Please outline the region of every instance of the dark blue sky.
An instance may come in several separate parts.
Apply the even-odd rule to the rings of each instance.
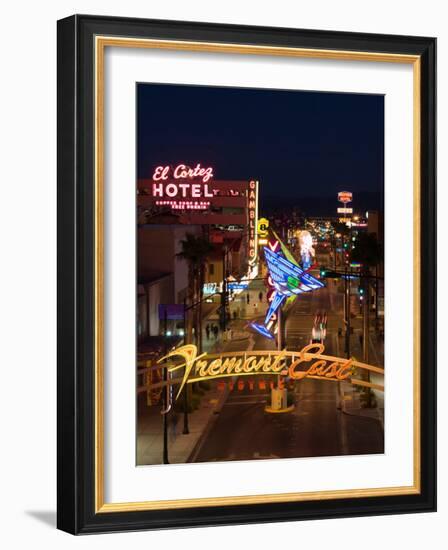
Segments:
[[[155,165],[176,163],[211,165],[214,169],[215,179],[259,179],[262,202],[279,195],[296,200],[306,197],[334,197],[339,190],[352,190],[355,199],[358,193],[383,194],[384,131],[384,96],[372,95],[192,86],[148,84],[139,84],[137,88],[138,106],[138,178],[150,178]]]

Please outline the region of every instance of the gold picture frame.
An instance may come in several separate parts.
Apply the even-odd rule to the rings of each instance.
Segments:
[[[422,317],[421,303],[423,216],[427,232],[431,213],[423,209],[421,193],[433,193],[434,183],[428,171],[428,164],[434,163],[433,137],[428,136],[428,120],[432,116],[427,100],[434,92],[434,68],[427,58],[434,55],[435,40],[398,37],[379,38],[374,35],[367,40],[361,35],[357,36],[358,44],[366,44],[365,49],[356,49],[355,39],[342,33],[317,32],[313,44],[306,47],[299,43],[313,42],[304,31],[286,31],[269,29],[270,37],[259,39],[259,29],[218,26],[185,23],[176,38],[160,38],[163,32],[172,33],[180,29],[169,22],[139,21],[139,32],[135,33],[129,20],[75,16],[59,22],[60,87],[59,104],[67,100],[61,95],[66,89],[66,82],[85,79],[88,70],[92,89],[90,96],[77,104],[84,109],[88,104],[93,108],[86,141],[77,147],[93,148],[93,192],[89,196],[92,221],[89,231],[93,238],[90,255],[92,282],[90,295],[91,303],[93,357],[88,366],[77,364],[73,372],[73,380],[80,375],[80,369],[91,369],[91,417],[82,421],[92,423],[90,434],[92,446],[89,460],[82,458],[85,475],[83,498],[77,497],[85,512],[75,520],[70,514],[66,495],[60,494],[59,527],[70,532],[91,532],[124,529],[157,527],[165,522],[174,527],[182,523],[172,515],[174,511],[186,511],[186,525],[206,524],[195,511],[212,510],[208,523],[235,523],[256,520],[250,507],[263,505],[274,520],[282,517],[303,518],[303,503],[327,503],[320,516],[318,511],[313,517],[330,517],[335,506],[348,501],[357,509],[356,514],[375,513],[375,501],[379,511],[387,499],[397,499],[396,513],[414,505],[423,509],[434,509],[434,492],[427,480],[435,475],[428,456],[433,452],[434,431],[428,436],[428,420],[433,415],[426,400],[422,403],[422,384],[425,380],[421,372],[422,327],[427,320]],[[414,480],[411,486],[291,493],[117,503],[105,502],[104,489],[104,234],[104,130],[105,52],[109,47],[151,49],[232,54],[282,56],[332,60],[411,64],[413,72],[413,138],[414,266],[414,353],[413,376],[414,389],[413,446]],[[64,487],[80,482],[70,477],[68,464],[80,464],[79,457],[66,458],[61,449],[59,485]],[[68,127],[67,117],[74,112],[61,106],[60,117]],[[425,442],[432,441],[422,450],[422,418],[425,423]],[[230,32],[239,33],[236,41],[225,41]],[[61,201],[60,211],[64,217],[69,206]],[[287,46],[282,33],[295,36]],[[66,75],[68,61],[74,61],[70,76]],[[221,522],[215,519],[217,508],[224,514]],[[59,358],[59,369],[66,369],[65,358]],[[60,160],[61,172],[67,169],[66,160]],[[197,39],[185,39],[184,35],[197,33]],[[168,519],[159,515],[165,511],[172,511]],[[208,38],[212,30],[217,35],[216,41]],[[232,509],[240,511],[240,516],[231,517]],[[271,45],[254,42],[270,40]],[[61,159],[65,145],[60,143]],[[69,292],[62,281],[63,292]],[[433,253],[429,263],[436,261]],[[66,243],[67,237],[62,232],[62,238]],[[426,342],[430,336],[423,334]],[[73,440],[80,436],[73,433]],[[92,59],[87,61],[88,51]]]

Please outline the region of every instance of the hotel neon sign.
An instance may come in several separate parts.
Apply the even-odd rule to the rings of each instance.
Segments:
[[[206,200],[215,197],[210,181],[214,178],[213,167],[202,167],[199,162],[193,169],[183,164],[179,164],[174,169],[170,166],[157,166],[154,170],[152,177],[152,196],[159,199],[155,204],[162,205],[168,205],[176,209],[207,209],[210,205],[210,200]]]
[[[384,392],[384,386],[353,377],[361,370],[377,373],[384,376],[384,369],[360,362],[352,358],[348,359],[325,355],[325,345],[320,343],[312,343],[297,351],[290,351],[286,349],[279,351],[270,350],[231,352],[212,354],[203,353],[199,355],[196,345],[188,344],[171,351],[158,360],[158,364],[171,360],[166,366],[170,375],[180,369],[184,369],[183,375],[179,377],[172,377],[166,382],[159,382],[157,386],[180,384],[175,398],[177,399],[181,393],[185,385],[204,380],[211,380],[220,378],[237,376],[272,375],[280,375],[288,377],[293,380],[302,380],[306,378],[339,382],[344,380],[353,384],[373,388]],[[181,360],[179,364],[170,364],[175,357]]]

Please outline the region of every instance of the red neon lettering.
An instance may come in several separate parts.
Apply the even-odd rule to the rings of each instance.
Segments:
[[[178,186],[182,191],[182,197],[186,197],[187,195],[187,189],[191,186],[187,183],[179,183]]]
[[[177,195],[178,193],[178,189],[176,184],[172,183],[166,185],[165,192],[169,197],[173,197]]]
[[[192,184],[191,187],[192,193],[192,197],[201,197],[201,188],[199,184]]]
[[[156,184],[154,182],[152,186],[153,196],[158,196],[162,197],[163,195],[163,184]]]
[[[153,176],[153,180],[155,181],[162,180],[166,180],[168,176],[169,168],[169,166],[158,166],[157,168],[156,166]]]
[[[198,163],[194,169],[187,167],[186,165],[180,164],[174,169],[173,176],[176,179],[184,179],[188,178],[191,179],[197,177],[201,177],[204,183],[208,182],[213,176],[213,170],[211,167],[205,168]]]
[[[174,178],[178,179],[187,177],[186,170],[186,166],[182,164],[181,164],[177,166],[174,171]]]
[[[183,164],[179,164],[173,171],[173,177],[176,179],[184,179],[188,178],[190,179],[199,177],[202,178],[203,183],[207,183],[214,176],[212,167],[204,168],[198,163],[193,169]],[[157,166],[154,170],[152,178],[154,181],[167,180],[170,172],[170,165],[165,166]]]
[[[205,170],[205,171],[203,179],[203,182],[206,183],[212,178],[213,178],[213,169],[210,167]]]
[[[205,184],[204,187],[204,196],[207,197],[213,197],[214,195],[213,191],[209,191],[209,188],[207,184]]]

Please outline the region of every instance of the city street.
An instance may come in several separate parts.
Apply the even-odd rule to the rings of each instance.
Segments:
[[[294,389],[295,407],[294,412],[273,414],[264,410],[270,399],[269,387],[249,389],[247,383],[242,391],[235,385],[209,430],[205,433],[201,443],[189,459],[194,462],[259,459],[265,458],[321,456],[374,453],[383,453],[383,427],[376,417],[343,413],[340,407],[340,388],[337,382],[306,379],[295,383]],[[314,315],[319,311],[326,311],[328,315],[327,332],[325,342],[326,354],[344,357],[344,336],[338,336],[338,328],[343,328],[343,294],[338,291],[339,283],[330,279],[325,289],[300,295],[286,315],[286,348],[299,350],[310,342]],[[355,329],[351,339],[352,354],[362,354],[357,334],[362,323],[355,317],[353,321]],[[254,338],[254,349],[274,349],[276,343],[256,334]],[[344,383],[348,399],[354,392],[353,388]],[[233,349],[239,349],[237,341]],[[232,346],[225,349],[231,352]]]

